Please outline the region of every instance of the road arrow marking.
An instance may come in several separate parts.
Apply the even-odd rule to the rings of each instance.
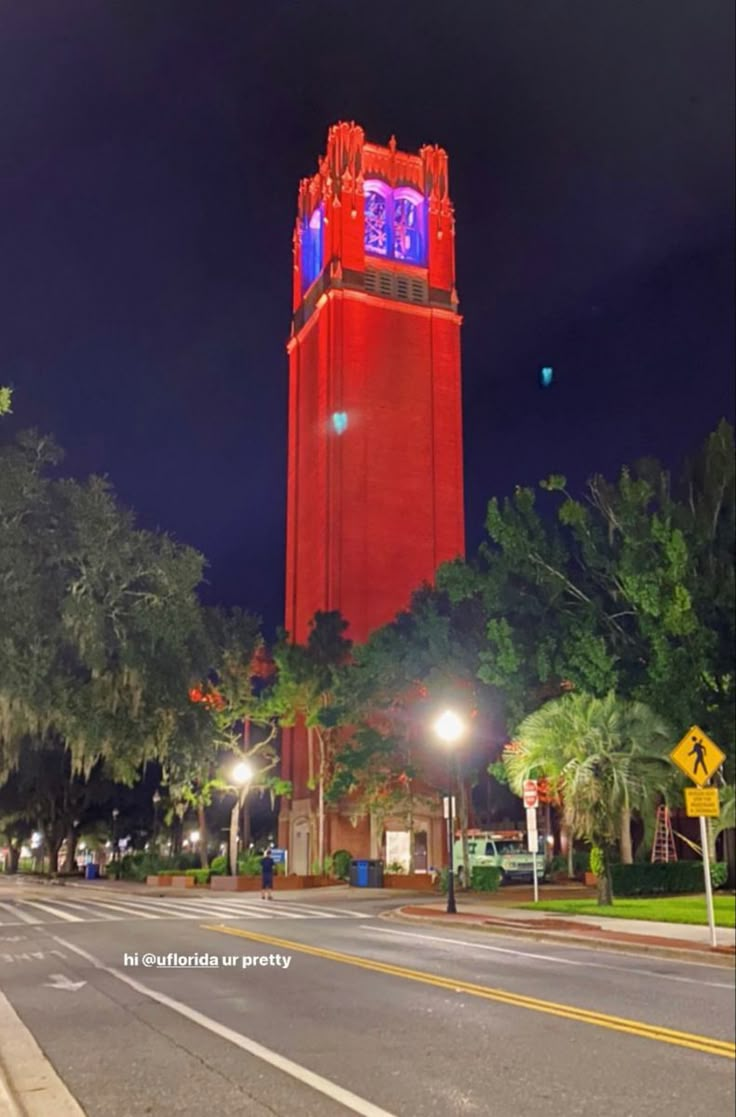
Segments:
[[[86,981],[75,982],[62,974],[50,974],[52,981],[44,984],[48,987],[73,992],[77,991],[86,985]]]

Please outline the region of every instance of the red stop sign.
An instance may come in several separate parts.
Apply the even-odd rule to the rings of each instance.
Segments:
[[[525,780],[523,787],[523,800],[525,808],[529,809],[538,807],[538,788],[537,781],[533,780]]]

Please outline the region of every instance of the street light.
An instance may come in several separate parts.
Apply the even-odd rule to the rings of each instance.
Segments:
[[[455,895],[454,866],[454,829],[452,752],[449,764],[449,783],[447,800],[448,840],[448,879],[447,914],[457,914]],[[466,725],[460,716],[454,711],[447,709],[434,722],[433,729],[440,741],[449,746],[456,745],[466,732]]]
[[[231,876],[237,876],[237,859],[240,825],[240,817],[247,793],[254,774],[252,766],[248,761],[241,761],[233,766],[231,773],[232,783],[239,789],[236,801],[232,809],[231,815],[229,841],[230,849],[229,857],[230,861],[230,872]]]
[[[113,848],[113,861],[116,862],[119,860],[119,851],[117,835],[117,820],[120,813],[119,809],[115,808],[112,810],[113,830],[112,838]]]
[[[241,787],[247,784],[252,780],[253,774],[252,765],[246,761],[240,761],[233,767],[231,775],[234,784]]]
[[[158,810],[161,799],[160,793],[157,788],[152,795],[153,813],[153,827],[152,844],[155,852],[157,851],[158,829]]]

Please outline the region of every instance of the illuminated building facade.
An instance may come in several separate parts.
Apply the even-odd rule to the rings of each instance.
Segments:
[[[448,190],[448,158],[443,149],[426,145],[416,155],[399,151],[393,138],[387,147],[367,143],[360,126],[341,122],[329,130],[326,155],[319,160],[317,173],[300,183],[293,246],[293,318],[289,344],[288,486],[285,627],[294,641],[304,642],[316,611],[339,609],[350,624],[349,636],[358,643],[408,605],[412,591],[432,579],[439,564],[464,553],[460,340],[460,318],[455,284],[454,217]],[[282,807],[280,841],[292,851],[291,866],[309,865],[312,856],[307,820],[312,813],[305,752],[298,730],[284,739],[282,772],[294,785],[294,799]],[[352,829],[350,845],[333,832],[326,848],[356,848],[358,834]]]

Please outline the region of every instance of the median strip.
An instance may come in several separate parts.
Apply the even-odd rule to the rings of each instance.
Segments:
[[[656,1025],[523,995],[374,960],[263,934],[222,925],[205,925],[204,929],[279,947],[331,961],[430,985],[450,991],[463,993],[518,1008],[522,1008],[663,1043],[692,1049],[704,1053],[736,1060],[736,1043],[680,1031]]]

